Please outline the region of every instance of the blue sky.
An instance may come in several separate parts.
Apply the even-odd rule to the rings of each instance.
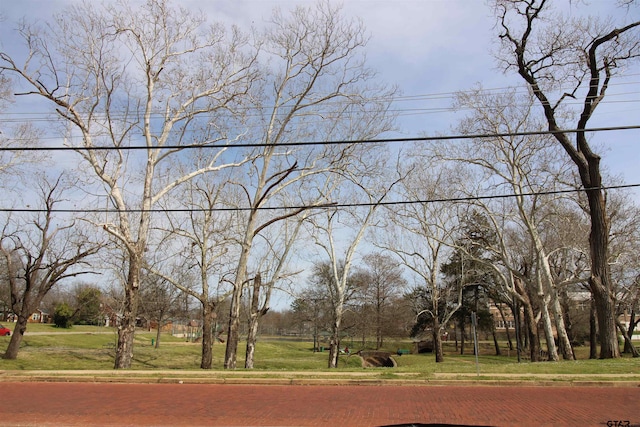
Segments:
[[[368,64],[378,70],[381,79],[390,84],[397,84],[406,97],[420,97],[414,101],[403,100],[394,106],[403,110],[399,122],[403,136],[416,136],[426,134],[449,133],[458,116],[447,110],[451,102],[450,93],[469,89],[478,83],[488,89],[522,84],[517,77],[497,69],[492,53],[497,37],[490,8],[482,0],[347,0],[342,2],[345,15],[362,19],[371,37],[367,49]],[[278,7],[285,11],[299,5],[311,5],[312,0],[181,0],[175,4],[204,11],[211,21],[221,21],[248,29],[250,25],[261,26],[269,17],[273,8]],[[640,183],[640,159],[639,130],[601,133],[594,135],[592,141],[601,147],[604,166],[628,184]],[[601,105],[591,123],[591,127],[634,125],[640,124],[640,65],[625,71],[626,76],[617,82],[626,84],[613,86],[610,91],[612,102]],[[15,22],[25,16],[31,19],[46,20],[69,4],[78,3],[78,0],[27,0],[15,1],[1,0],[0,11],[6,20],[0,28],[0,38],[3,50],[12,51],[15,35],[12,30]],[[565,13],[587,12],[601,16],[623,13],[613,7],[615,0],[590,0],[585,7],[581,2],[557,1]],[[640,200],[640,189],[631,190],[636,200]],[[640,8],[630,11],[630,17],[637,16]]]
[[[480,83],[486,90],[522,84],[521,80],[512,74],[506,75],[497,69],[492,53],[497,37],[490,8],[482,0],[344,0],[345,15],[362,19],[371,37],[367,47],[368,65],[377,70],[382,81],[399,86],[404,96],[415,98],[396,103],[394,107],[403,110],[399,118],[400,136],[415,136],[441,134],[451,134],[459,115],[449,110],[453,92],[468,90]],[[211,21],[221,21],[248,29],[250,25],[262,26],[275,6],[287,10],[301,4],[312,4],[311,0],[177,0],[174,4],[201,9],[206,13]],[[640,130],[599,133],[594,135],[592,141],[602,148],[603,165],[628,184],[640,184]],[[640,65],[634,67],[625,71],[625,76],[610,91],[612,101],[601,105],[591,123],[590,127],[640,125]],[[4,20],[0,25],[0,50],[15,52],[15,23],[23,17],[41,21],[49,20],[53,13],[62,11],[66,5],[79,3],[79,0],[0,0],[0,14]],[[591,0],[588,10],[600,16],[616,12],[613,8],[614,0]],[[636,201],[640,202],[640,188],[630,190]],[[567,13],[574,13],[567,0],[557,2],[563,4]]]

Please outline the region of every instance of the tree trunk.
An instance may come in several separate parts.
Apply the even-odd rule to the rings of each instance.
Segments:
[[[529,349],[530,345],[529,340],[530,342],[530,335],[528,331],[528,325],[525,319],[525,309],[523,308],[522,312],[518,314],[519,318],[518,321],[519,321],[520,349]]]
[[[590,210],[591,228],[589,238],[591,257],[591,276],[589,280],[589,286],[595,302],[598,323],[600,350],[600,359],[617,358],[621,356],[617,338],[615,300],[614,288],[611,278],[608,260],[609,228],[609,220],[606,214],[606,204],[602,189],[586,190]],[[595,155],[585,156],[588,163],[588,170],[580,170],[583,185],[587,188],[602,186],[599,165],[600,158]]]
[[[568,339],[571,345],[571,349],[573,358],[572,360],[576,360],[575,349],[574,351],[573,344],[575,341],[575,336],[573,332],[573,323],[571,319],[570,310],[569,300],[567,292],[566,287],[562,287],[559,293],[559,301],[561,305],[564,322],[566,329]]]
[[[216,319],[215,304],[210,302],[202,303],[202,311],[203,327],[202,336],[201,369],[212,369],[214,334],[213,330],[214,324],[214,320]]]
[[[455,350],[457,353],[458,349],[458,338],[457,329],[458,328],[454,327],[454,332],[455,346]]]
[[[257,339],[259,320],[262,314],[259,309],[259,304],[261,281],[261,276],[259,272],[253,280],[253,290],[250,308],[250,313],[246,346],[245,369],[254,369],[254,361],[255,347]]]
[[[542,323],[548,350],[549,360],[558,361],[559,359],[553,331],[553,327],[549,310],[551,302],[551,308],[554,312],[554,317],[557,333],[565,333],[563,319],[558,317],[555,311],[554,299],[552,294],[554,286],[553,279],[543,242],[536,226],[525,210],[522,195],[516,198],[521,217],[526,226],[535,248],[537,269],[535,273],[536,290],[541,304],[541,313]],[[514,185],[514,191],[520,195],[520,187]],[[558,326],[561,322],[562,326]]]
[[[133,356],[133,347],[139,299],[139,285],[140,263],[136,258],[130,256],[130,262],[128,280],[125,287],[125,299],[122,319],[118,327],[118,336],[114,366],[115,369],[127,369],[131,367]]]
[[[495,325],[492,319],[491,331],[494,343],[495,350],[496,354],[496,356],[500,356],[501,354],[501,352],[498,340],[497,338]]]
[[[514,294],[513,298],[513,305],[510,305],[514,321],[514,332],[515,336],[516,350],[517,362],[520,363],[521,362],[522,352],[523,347],[522,344],[522,333],[520,313],[520,306],[519,301]]]
[[[498,305],[496,305],[500,314],[502,320],[505,327],[506,337],[508,342],[509,350],[513,351],[513,345],[509,328],[506,318],[504,314],[504,310],[502,308],[502,304]],[[513,315],[514,319],[514,324],[518,325],[515,321],[515,314]],[[515,313],[515,309],[511,308],[512,313]]]
[[[555,342],[555,338],[553,332],[551,319],[548,307],[549,303],[549,297],[542,294],[541,303],[541,308],[542,320],[543,328],[547,345],[548,359],[552,361],[558,361],[559,359]]]
[[[631,337],[624,328],[624,326],[620,320],[617,320],[616,323],[621,334],[624,339],[624,345],[626,349],[628,343],[631,354],[634,357],[640,357],[640,354],[631,341]]]
[[[461,333],[460,344],[460,355],[464,355],[465,343],[465,319],[463,314],[460,318],[460,320],[459,325]]]
[[[9,344],[3,356],[3,359],[12,360],[16,360],[24,334],[27,328],[27,320],[29,315],[20,314],[15,325]]]
[[[558,340],[558,347],[562,355],[564,360],[575,360],[572,346],[565,325],[563,311],[555,288],[551,288],[552,309],[556,325],[556,329]]]
[[[159,348],[159,344],[160,340],[162,325],[162,319],[161,317],[158,321],[156,337],[154,348]]]
[[[226,344],[224,368],[234,370],[237,366],[237,351],[239,343],[240,313],[241,301],[245,283],[247,262],[247,258],[249,253],[250,243],[244,245],[236,274],[230,305],[228,333],[228,339]]]
[[[377,304],[376,309],[376,350],[378,350],[382,347],[383,343],[382,330],[382,316],[381,311],[382,309],[380,305],[381,304]]]
[[[236,273],[230,305],[228,335],[228,339],[226,345],[224,367],[226,369],[236,369],[237,363],[237,351],[239,343],[240,313],[241,300],[247,276],[247,266],[253,240],[257,214],[257,210],[253,209],[250,213],[249,219],[245,229],[245,233]]]
[[[527,304],[523,304],[524,308],[524,317],[527,333],[529,344],[530,358],[531,362],[536,362],[540,361],[540,344],[539,337],[537,329],[537,324],[535,320],[535,315],[531,306]]]
[[[633,307],[631,310],[629,324],[628,328],[627,333],[629,340],[625,340],[624,349],[624,353],[633,353],[634,349],[633,344],[631,340],[633,336],[634,332],[639,320],[636,320],[635,315],[635,310]]]
[[[590,328],[590,339],[589,337],[590,345],[590,359],[597,359],[597,320],[595,302],[592,295],[590,310],[590,314],[589,318]]]
[[[230,310],[228,332],[228,337],[225,354],[224,369],[236,369],[237,357],[237,350],[239,342],[240,310],[242,290],[234,290],[230,306]]]
[[[118,337],[114,365],[114,369],[127,369],[131,367],[133,356],[133,344],[135,333],[135,324],[136,320],[132,313],[125,311],[118,327]],[[130,304],[125,303],[125,306]]]
[[[548,296],[550,304],[550,309],[553,314],[558,342],[558,347],[565,360],[574,360],[572,347],[566,330],[562,308],[559,300],[558,293],[544,247],[540,241],[536,231],[535,230],[538,251],[540,258],[541,269],[544,275],[543,280],[545,291]],[[556,347],[554,341],[553,347],[549,347],[549,360],[556,361],[559,359]]]
[[[432,332],[433,338],[433,350],[435,354],[435,359],[436,363],[444,362],[444,358],[442,346],[441,332],[441,328],[439,320],[437,317],[434,317],[433,334]]]
[[[342,313],[337,314],[332,327],[331,341],[330,342],[329,351],[328,368],[337,368],[338,366],[339,349],[340,343],[340,337],[339,339],[340,331],[341,319]]]
[[[599,358],[602,359],[616,358],[620,357],[620,351],[617,336],[615,312],[615,303],[612,296],[610,296],[608,291],[603,291],[600,285],[595,285],[591,287],[596,307],[596,312],[598,323],[598,332],[600,348]],[[596,283],[600,282],[597,277],[593,277],[588,281]],[[598,291],[594,291],[597,287]]]
[[[339,344],[339,340],[333,333],[332,335],[329,347],[329,351],[328,368],[338,368]]]
[[[535,320],[535,316],[531,302],[531,301],[520,279],[516,278],[514,282],[517,291],[522,298],[522,302],[524,314],[524,321],[529,339],[530,355],[531,362],[538,362],[540,359],[540,346],[537,325]]]
[[[627,332],[622,324],[618,319],[617,322],[617,326],[620,332],[623,336],[625,343],[625,348],[628,342],[631,351],[632,357],[636,358],[640,356],[640,354],[636,348],[632,344],[631,337]]]
[[[248,334],[247,339],[246,348],[245,369],[254,369],[254,362],[255,348],[257,340],[257,336],[259,323],[257,314],[251,316],[249,323]]]

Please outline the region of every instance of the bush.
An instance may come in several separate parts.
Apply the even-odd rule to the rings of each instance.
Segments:
[[[56,306],[53,318],[55,326],[61,328],[71,328],[73,324],[72,318],[74,313],[73,309],[69,305],[65,303],[61,303]]]
[[[75,312],[73,320],[73,324],[80,325],[98,325],[102,324],[103,318],[101,311],[101,290],[91,285],[84,284],[76,288],[75,295]]]

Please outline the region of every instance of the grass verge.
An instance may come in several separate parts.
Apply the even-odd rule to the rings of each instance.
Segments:
[[[268,337],[260,340],[256,346],[255,369],[248,375],[252,378],[267,377],[308,378],[338,378],[343,375],[365,379],[400,380],[468,379],[479,378],[484,379],[527,378],[533,376],[543,377],[551,381],[562,381],[587,378],[592,375],[605,380],[620,378],[640,382],[640,360],[627,357],[610,360],[588,360],[588,348],[576,348],[580,360],[536,363],[525,362],[518,363],[515,353],[504,351],[502,356],[494,356],[492,346],[487,343],[482,344],[477,366],[475,356],[471,354],[460,355],[451,342],[445,344],[445,361],[437,364],[432,354],[408,354],[395,357],[397,368],[362,368],[360,358],[341,354],[338,370],[327,370],[328,352],[314,352],[312,343]],[[0,371],[67,371],[112,370],[114,361],[116,334],[114,329],[90,326],[75,326],[69,330],[55,328],[50,325],[30,325],[16,361],[0,359]],[[151,345],[156,336],[154,331],[137,331],[135,341],[134,357],[131,369],[148,372],[150,376],[156,375],[151,371],[164,371],[156,378],[165,378],[168,371],[176,371],[175,376],[190,370],[199,372],[201,345],[162,333],[159,349]],[[217,344],[213,346],[214,373],[223,370],[224,344]],[[393,353],[400,348],[411,348],[410,341],[390,341],[384,349]],[[0,337],[0,353],[4,353],[10,337]],[[244,349],[241,345],[238,356],[238,366],[244,366]],[[239,369],[228,375],[236,376],[250,371]],[[356,352],[359,348],[358,343],[350,343],[349,347]]]

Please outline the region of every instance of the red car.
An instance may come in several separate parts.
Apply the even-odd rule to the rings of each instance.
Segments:
[[[0,336],[10,336],[11,334],[11,330],[7,328],[2,325],[0,325]]]

